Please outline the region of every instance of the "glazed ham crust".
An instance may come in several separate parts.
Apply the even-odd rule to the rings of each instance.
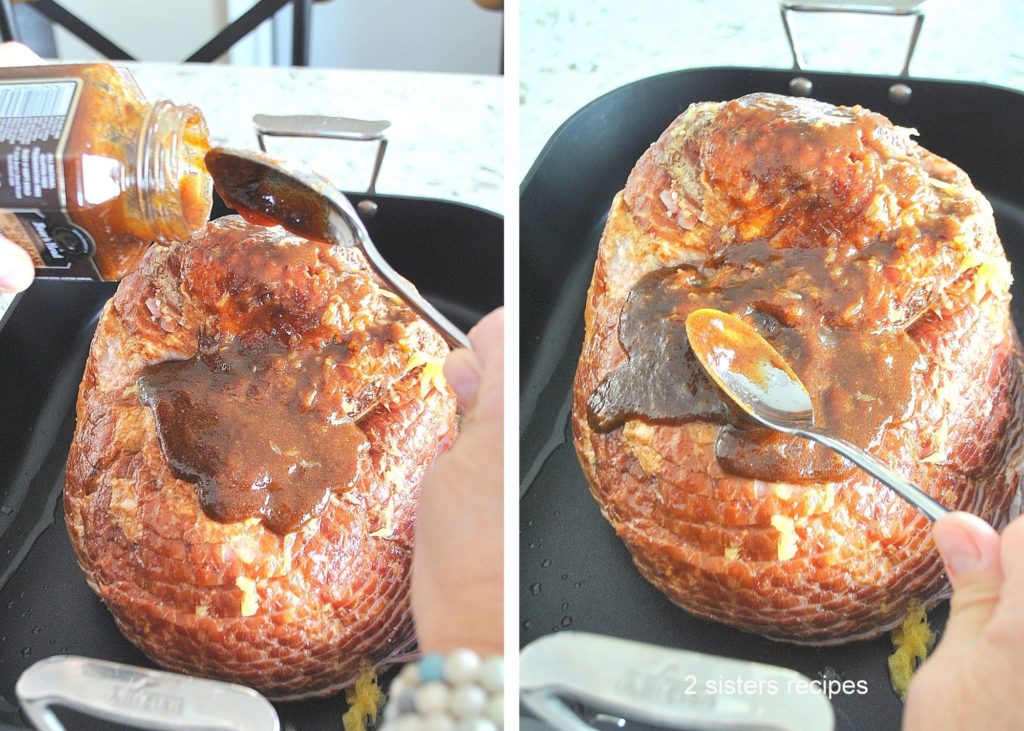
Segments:
[[[908,131],[869,111],[759,93],[727,103],[696,103],[677,118],[637,163],[623,191],[615,198],[601,242],[587,303],[585,340],[574,386],[573,425],[577,453],[593,494],[644,576],[680,607],[696,615],[775,639],[809,644],[840,643],[876,635],[898,624],[915,600],[930,609],[949,593],[925,517],[857,469],[835,480],[790,481],[736,476],[716,460],[716,443],[728,428],[720,420],[652,418],[630,401],[617,424],[609,419],[608,382],[628,361],[620,333],[624,305],[650,289],[652,273],[668,274],[680,294],[664,316],[681,323],[696,306],[728,307],[727,288],[736,282],[774,282],[764,302],[750,298],[739,312],[770,338],[780,328],[869,338],[909,336],[921,354],[910,376],[906,411],[886,420],[870,446],[876,455],[949,508],[974,512],[998,527],[1020,512],[1022,445],[1021,348],[1009,313],[1009,271],[989,205],[959,168],[915,144]],[[823,380],[812,368],[829,353],[825,337],[801,378]],[[812,260],[821,264],[813,273],[796,266],[782,278],[774,268]],[[843,363],[833,363],[826,379],[843,387]],[[715,283],[714,300],[690,280]],[[626,394],[642,404],[645,394]]]
[[[137,270],[126,278],[103,311],[91,348],[77,403],[78,422],[68,461],[64,503],[71,541],[89,583],[110,609],[123,633],[157,663],[171,670],[243,683],[279,700],[330,693],[350,683],[365,664],[379,665],[409,649],[413,636],[408,594],[414,516],[420,480],[435,458],[452,443],[457,429],[455,399],[439,374],[447,347],[438,335],[377,281],[356,251],[316,244],[231,217],[214,221],[193,241],[151,248]],[[197,497],[197,484],[174,477],[162,451],[151,410],[140,401],[139,374],[153,364],[192,358],[200,347],[215,348],[231,343],[276,355],[253,386],[277,394],[290,368],[305,369],[308,389],[297,395],[304,418],[355,417],[370,446],[360,453],[356,481],[331,492],[321,513],[291,533],[269,531],[258,515],[233,523],[209,519]],[[253,445],[254,460],[266,446]]]

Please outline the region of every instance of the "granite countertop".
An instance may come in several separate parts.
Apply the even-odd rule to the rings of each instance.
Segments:
[[[682,0],[669,4],[656,0],[636,0],[626,3],[601,0],[583,6],[554,0],[532,0],[520,4],[520,178],[524,176],[549,138],[564,120],[592,99],[632,81],[673,70],[711,66],[742,66],[788,68],[793,64],[776,0]],[[1014,0],[987,0],[967,3],[960,0],[930,0],[924,6],[926,18],[911,68],[911,76],[988,82],[1024,90],[1024,52],[1019,42],[1024,33],[1024,4]],[[902,65],[912,23],[909,18],[802,13],[791,17],[810,69],[896,75]]]
[[[451,200],[503,213],[503,77],[432,73],[301,68],[259,68],[209,64],[126,63],[150,100],[165,98],[199,106],[206,115],[214,145],[258,149],[251,119],[254,114],[319,114],[391,121],[387,151],[377,185],[377,192]],[[268,151],[312,167],[345,190],[363,190],[369,182],[376,144],[302,139],[269,138]],[[0,316],[12,297],[0,293]]]
[[[256,149],[256,139],[251,120],[254,114],[316,114],[390,121],[387,151],[377,186],[378,192],[451,200],[503,212],[503,79],[499,76],[303,68],[261,68],[218,65],[134,63],[128,65],[149,99],[166,98],[199,106],[207,118],[214,144]],[[267,140],[268,151],[305,164],[330,178],[345,190],[361,190],[368,185],[376,144],[317,140],[275,138]]]

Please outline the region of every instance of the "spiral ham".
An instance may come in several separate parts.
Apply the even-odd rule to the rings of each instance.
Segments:
[[[699,103],[684,111],[642,156],[613,205],[601,241],[586,308],[586,336],[574,386],[573,423],[576,449],[593,494],[645,577],[674,602],[692,614],[776,639],[808,644],[839,643],[874,636],[897,625],[915,601],[931,608],[949,592],[925,517],[853,466],[808,443],[755,428],[726,405],[693,360],[682,326],[689,311],[710,306],[745,318],[783,354],[808,386],[820,423],[869,449],[950,509],[970,510],[998,527],[1020,512],[1022,433],[1021,347],[1010,316],[1009,267],[995,230],[991,207],[960,168],[915,144],[909,131],[870,111],[758,93],[728,103]]]
[[[408,596],[413,521],[420,480],[437,455],[450,445],[457,431],[455,400],[439,372],[447,347],[438,335],[377,280],[356,251],[307,241],[231,217],[213,221],[195,240],[151,249],[102,311],[77,402],[78,422],[68,461],[64,502],[71,541],[90,585],[108,606],[123,633],[157,663],[168,669],[243,683],[279,700],[327,694],[352,682],[365,665],[380,665],[409,648],[413,632]]]

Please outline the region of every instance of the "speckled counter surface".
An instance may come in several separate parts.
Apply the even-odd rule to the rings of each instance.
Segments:
[[[527,172],[548,139],[564,120],[592,99],[629,82],[668,71],[707,66],[791,67],[791,58],[776,0],[632,0],[626,3],[603,0],[586,3],[567,3],[561,0],[522,0],[520,28],[520,178]],[[1024,4],[1017,0],[930,0],[924,6],[926,18],[911,69],[911,76],[979,81],[1024,89]],[[829,14],[794,16],[793,23],[811,69],[886,74],[899,72],[907,46],[911,24],[910,19]]]
[[[199,106],[206,115],[215,144],[255,148],[256,140],[251,119],[254,114],[316,114],[390,121],[387,152],[377,187],[379,192],[453,200],[501,212],[503,204],[503,77],[448,74],[293,68],[254,68],[211,65],[128,64],[149,98],[166,98]],[[268,151],[309,165],[350,191],[366,187],[376,146],[370,143],[274,139],[267,140]]]
[[[127,63],[149,99],[167,98],[179,103],[193,103],[204,111],[215,144],[256,149],[256,139],[251,119],[254,114],[314,114],[390,120],[387,151],[377,186],[377,192],[451,200],[503,213],[503,77],[493,76],[329,69],[257,68],[220,65]],[[344,190],[362,190],[368,184],[376,148],[374,144],[318,140],[273,138],[266,141],[269,152],[306,164],[335,181]],[[0,315],[11,297],[0,294]]]

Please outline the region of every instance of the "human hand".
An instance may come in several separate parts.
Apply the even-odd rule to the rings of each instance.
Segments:
[[[412,607],[420,648],[425,652],[445,653],[465,646],[484,656],[503,653],[503,309],[490,313],[469,333],[474,350],[457,349],[448,356],[444,366],[445,375],[465,411],[460,433],[453,447],[437,461],[424,480],[418,512],[412,571]]]
[[[1024,516],[1015,520],[1000,535],[980,518],[962,512],[940,517],[933,529],[933,536],[953,586],[949,620],[937,649],[915,674],[909,688],[903,719],[905,731],[956,731],[981,728],[991,731],[1024,728],[1024,708],[1019,704],[1024,695]]]
[[[0,236],[0,293],[16,293],[25,290],[34,279],[34,264],[26,251],[13,242]],[[41,63],[42,59],[26,46],[14,42],[0,43],[0,66],[21,66]]]
[[[5,42],[0,44],[0,66],[6,67],[35,65],[43,63],[43,59],[27,46],[17,42]]]
[[[18,245],[0,235],[0,293],[17,293],[26,289],[32,282],[34,278],[34,265],[28,253]]]

